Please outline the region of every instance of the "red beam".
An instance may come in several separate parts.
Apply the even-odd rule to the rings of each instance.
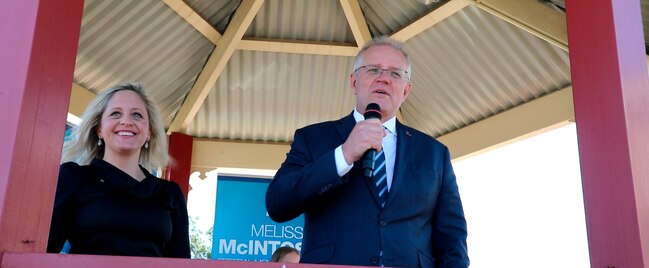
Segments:
[[[646,137],[649,137],[649,80],[644,49],[640,4],[638,0],[621,1],[617,0],[587,1],[566,1],[568,31],[575,111],[578,137],[590,255],[592,267],[649,267],[649,178],[649,143]]]
[[[171,162],[167,168],[165,174],[165,179],[173,181],[179,184],[186,198],[187,198],[189,190],[189,178],[191,170],[191,164],[193,148],[193,137],[185,134],[173,132],[169,137],[169,153],[171,157]]]
[[[83,7],[83,0],[60,1],[56,0],[3,0],[0,10],[0,80],[4,84],[0,88],[0,106],[3,110],[0,138],[0,251],[27,252],[45,252],[63,139],[74,68]]]

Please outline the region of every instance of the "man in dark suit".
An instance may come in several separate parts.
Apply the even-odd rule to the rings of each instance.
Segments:
[[[357,104],[352,114],[338,120],[311,125],[296,131],[290,152],[267,190],[266,204],[269,215],[274,221],[285,222],[305,213],[305,221],[301,262],[375,266],[430,267],[469,267],[466,240],[467,233],[465,219],[448,149],[434,138],[400,123],[396,118],[397,111],[410,92],[411,64],[400,43],[380,36],[366,44],[357,56],[350,80]],[[385,157],[377,158],[377,166],[370,176],[364,175],[363,156],[371,148]],[[379,104],[382,115],[381,119],[363,119],[369,103]]]

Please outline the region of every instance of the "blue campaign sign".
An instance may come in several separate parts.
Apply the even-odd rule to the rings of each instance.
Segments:
[[[258,261],[269,261],[275,249],[284,246],[290,246],[300,250],[303,233],[304,220],[302,216],[285,223],[277,223],[271,220],[267,213],[265,206],[265,196],[266,190],[271,180],[262,178],[250,178],[219,175],[217,182],[217,189],[212,250],[212,259],[219,260]]]

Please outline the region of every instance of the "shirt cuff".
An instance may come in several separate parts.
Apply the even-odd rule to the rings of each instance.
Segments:
[[[342,150],[342,145],[341,145],[336,148],[334,152],[335,156],[335,160],[337,172],[340,177],[344,176],[344,175],[350,171],[353,166],[353,163],[350,165],[347,164],[344,157]]]

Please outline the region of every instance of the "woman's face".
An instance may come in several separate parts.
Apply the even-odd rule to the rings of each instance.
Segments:
[[[135,154],[139,155],[140,151],[144,144],[150,137],[150,130],[149,117],[144,102],[138,94],[130,90],[123,90],[115,93],[108,103],[106,108],[101,117],[101,120],[96,134],[104,140],[105,148],[105,153],[104,157]]]

